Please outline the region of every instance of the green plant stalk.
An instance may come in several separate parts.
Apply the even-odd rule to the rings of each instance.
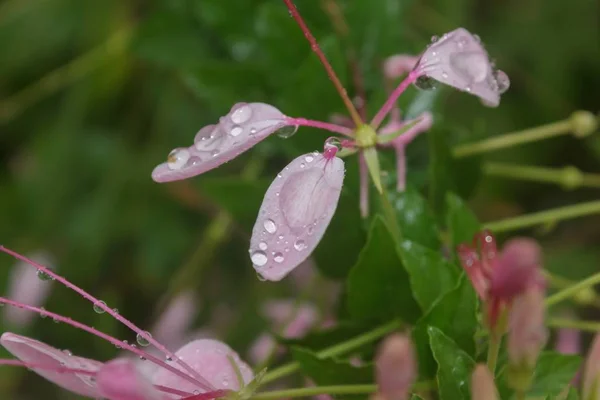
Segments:
[[[594,333],[600,332],[600,322],[574,320],[562,318],[549,318],[546,322],[547,326],[555,328],[569,328]]]
[[[499,353],[501,344],[501,340],[498,336],[494,333],[490,335],[487,356],[487,365],[490,371],[494,374],[496,367]]]
[[[492,162],[488,162],[483,165],[483,170],[485,174],[492,176],[521,180],[557,184],[572,189],[583,186],[596,188],[600,186],[600,174],[582,173],[574,167],[554,168],[549,168],[530,166],[523,166]]]
[[[584,280],[562,290],[548,297],[545,302],[546,306],[549,307],[569,298],[576,296],[579,291],[589,288],[596,284],[600,283],[600,272],[589,277]]]
[[[366,394],[375,393],[377,390],[377,385],[373,384],[364,384],[362,385],[348,385],[326,386],[322,386],[302,388],[291,389],[258,393],[251,398],[254,400],[264,400],[313,396],[321,394],[337,395],[348,394]]]
[[[589,202],[566,206],[553,209],[506,219],[492,222],[485,223],[484,227],[495,232],[503,232],[535,226],[550,222],[555,222],[567,219],[575,218],[597,213],[600,213],[600,201]]]
[[[397,220],[395,212],[391,203],[385,190],[379,195],[382,206],[383,212],[389,229],[396,242],[399,243],[402,238],[402,232]]]
[[[492,138],[473,143],[456,146],[453,150],[454,157],[459,158],[465,157],[477,154],[510,147],[517,145],[536,141],[568,133],[572,127],[572,123],[569,117],[567,119],[553,123],[533,128],[497,136]]]
[[[401,325],[399,321],[396,320],[380,326],[370,331],[360,335],[354,338],[327,348],[317,353],[317,357],[323,359],[340,355],[345,354],[366,344],[376,340],[398,329]],[[292,362],[272,370],[265,375],[262,381],[262,385],[267,383],[295,372],[301,367],[297,362]]]

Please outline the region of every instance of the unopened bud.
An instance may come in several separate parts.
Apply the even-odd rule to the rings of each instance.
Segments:
[[[594,339],[586,361],[583,379],[583,399],[596,399],[600,398],[600,334],[596,334]]]
[[[488,367],[483,364],[478,364],[474,370],[471,380],[471,396],[472,400],[496,400],[499,398],[497,392],[493,376]]]
[[[379,395],[388,400],[404,400],[409,396],[410,389],[416,378],[417,372],[417,364],[413,346],[409,338],[400,334],[393,334],[385,339],[381,345],[376,360],[376,379]]]
[[[580,110],[572,113],[569,120],[572,126],[573,134],[577,137],[582,138],[591,134],[595,132],[598,128],[598,120],[594,114],[588,111]]]
[[[561,174],[561,184],[564,189],[568,190],[572,190],[580,187],[583,183],[584,177],[581,171],[577,168],[573,166],[567,166],[562,169]]]

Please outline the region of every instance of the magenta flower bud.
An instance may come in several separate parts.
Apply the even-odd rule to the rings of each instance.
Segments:
[[[505,73],[495,68],[478,36],[472,34],[462,27],[445,34],[439,39],[435,38],[422,55],[416,67],[415,72],[479,97],[485,105],[493,107],[498,106],[501,94],[507,90],[510,84],[509,79]]]
[[[583,394],[582,399],[588,400],[589,399],[600,399],[600,333],[595,336],[586,360],[583,378]]]
[[[376,368],[376,382],[378,386],[378,394],[389,400],[403,400],[409,397],[410,389],[416,378],[417,374],[417,364],[413,346],[410,340],[407,336],[399,334],[394,334],[387,337],[380,346],[375,360]]]
[[[391,79],[398,78],[412,71],[419,60],[419,57],[410,55],[401,54],[389,57],[385,60],[383,68],[385,77]]]
[[[22,261],[18,261],[13,268],[9,280],[7,291],[7,297],[18,302],[38,307],[44,305],[50,293],[52,285],[52,280],[44,274],[39,272],[28,264]],[[3,312],[3,317],[5,322],[10,325],[20,327],[25,327],[29,325],[35,317],[35,314],[15,307],[4,307]],[[51,257],[48,253],[41,251],[30,256],[31,259],[43,265],[53,268],[52,264]]]
[[[135,365],[131,360],[123,359],[115,359],[104,364],[99,370],[96,377],[97,384],[100,395],[111,400],[164,400],[165,398],[161,392],[154,388],[152,384],[143,377],[137,370]]]
[[[457,252],[462,266],[470,280],[472,285],[479,297],[483,300],[487,300],[488,296],[489,282],[484,272],[483,266],[476,251],[472,248],[465,244],[462,244],[457,247]]]
[[[205,126],[196,134],[193,145],[187,148],[179,148],[172,151],[168,157],[168,161],[157,166],[152,173],[152,178],[157,182],[167,182],[189,178],[203,173],[233,159],[273,133],[289,124],[286,120],[286,116],[274,107],[263,103],[238,103],[233,106],[228,114],[220,119],[218,124]]]
[[[544,292],[538,287],[532,286],[524,293],[518,296],[514,301],[509,316],[508,349],[509,360],[512,365],[522,369],[529,369],[533,368],[540,353],[546,343],[547,335],[547,331],[544,322],[544,314],[545,310],[544,299]]]
[[[495,400],[499,399],[493,376],[488,367],[483,364],[478,364],[475,368],[472,374],[471,383],[471,400]]]
[[[279,281],[309,256],[318,244],[329,224],[337,206],[344,178],[344,162],[339,158],[314,152],[303,155],[295,159],[278,174],[266,193],[253,229],[249,252],[252,263],[259,276],[266,280]]]

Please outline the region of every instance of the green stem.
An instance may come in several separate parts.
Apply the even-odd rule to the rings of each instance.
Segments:
[[[264,392],[252,396],[252,400],[264,400],[314,396],[321,394],[337,395],[346,394],[364,394],[375,393],[377,390],[377,385],[373,384],[364,384],[362,385],[348,385],[326,386],[322,386],[292,389]]]
[[[526,400],[526,395],[524,391],[519,390],[515,392],[515,396],[517,400]]]
[[[397,219],[396,214],[390,201],[386,191],[384,191],[379,195],[382,206],[382,209],[389,229],[396,242],[399,243],[402,238],[402,232]]]
[[[344,354],[350,351],[361,347],[366,344],[374,341],[396,330],[401,326],[400,322],[395,320],[378,327],[372,330],[347,341],[338,344],[327,348],[317,353],[318,358],[322,359],[336,356]],[[292,362],[275,369],[274,369],[266,374],[262,381],[262,385],[272,381],[295,372],[299,369],[299,364],[296,362]]]
[[[549,307],[562,301],[577,295],[581,291],[588,288],[600,283],[600,273],[597,273],[580,282],[577,283],[558,292],[547,298],[545,302],[547,307]]]
[[[555,328],[568,328],[595,333],[600,332],[600,322],[574,320],[562,318],[549,318],[546,322],[547,326]]]
[[[574,205],[566,206],[540,212],[528,214],[512,218],[486,223],[484,227],[495,232],[503,232],[535,226],[550,222],[556,222],[562,220],[579,217],[591,214],[600,213],[600,201],[591,201]]]
[[[519,180],[540,182],[557,184],[562,186],[566,189],[574,189],[582,186],[600,188],[600,174],[583,173],[575,167],[570,166],[559,168],[547,168],[531,166],[523,166],[492,162],[488,162],[483,165],[483,171],[488,175]]]
[[[487,359],[487,365],[490,371],[494,374],[495,372],[498,357],[500,349],[501,341],[494,332],[490,336],[488,348]]]
[[[548,138],[568,133],[572,128],[572,123],[570,118],[564,120],[534,128],[524,130],[506,134],[483,140],[478,142],[456,146],[453,150],[453,154],[456,158],[460,158],[491,151]]]

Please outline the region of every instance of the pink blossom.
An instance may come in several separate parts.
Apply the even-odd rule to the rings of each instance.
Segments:
[[[13,266],[9,279],[7,291],[7,297],[19,302],[29,304],[35,306],[43,306],[50,293],[52,283],[52,279],[45,279],[45,275],[41,274],[25,262],[19,261]],[[5,307],[3,311],[3,317],[5,322],[10,325],[18,327],[24,327],[29,325],[32,321],[35,315],[27,311],[11,307]],[[52,258],[46,251],[40,251],[31,255],[31,259],[41,264],[48,266],[54,265]]]
[[[399,334],[394,334],[387,337],[380,346],[375,360],[376,370],[376,380],[378,387],[378,393],[386,399],[391,400],[403,400],[408,398],[412,384],[415,382],[417,375],[417,363],[415,353],[412,342],[407,336]]]
[[[544,302],[544,292],[539,286],[531,286],[523,293],[516,297],[509,315],[509,322],[508,343],[507,347],[509,359],[511,364],[517,366],[524,366],[528,368],[533,368],[538,357],[546,342],[547,336],[547,331],[544,322],[545,307]]]
[[[478,364],[475,368],[472,374],[471,381],[471,396],[472,400],[498,400],[498,396],[493,374],[492,374],[487,366],[483,364]]]
[[[583,377],[583,386],[582,384],[583,394],[582,399],[595,399],[600,398],[600,334],[596,334],[591,346],[585,363],[585,367]]]
[[[401,77],[406,74],[410,73],[414,69],[416,65],[419,60],[419,57],[410,55],[402,54],[398,54],[390,57],[385,60],[383,68],[384,76],[389,79],[393,79]]]
[[[199,310],[199,300],[193,291],[189,290],[178,294],[171,300],[150,331],[155,339],[168,345],[180,345],[188,334],[190,328]]]

